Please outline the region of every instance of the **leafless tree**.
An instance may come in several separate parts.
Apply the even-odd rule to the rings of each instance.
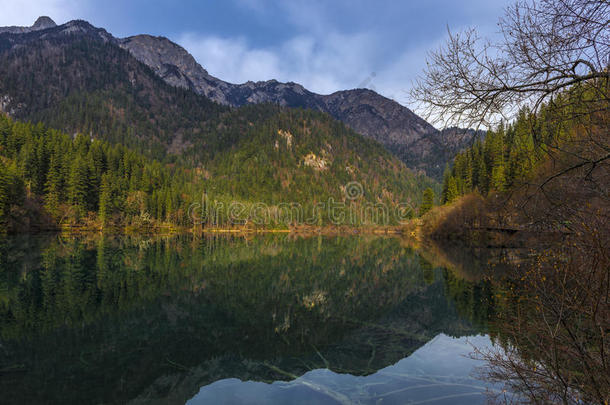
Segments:
[[[506,9],[505,14],[499,21],[500,40],[495,42],[483,39],[474,29],[455,34],[450,32],[448,42],[440,49],[430,53],[424,73],[416,82],[410,95],[422,104],[426,117],[434,122],[443,122],[448,125],[491,126],[500,119],[511,118],[522,105],[528,103],[535,110],[544,102],[574,85],[588,83],[599,89],[599,97],[608,100],[607,88],[610,77],[610,2],[606,0],[523,0]]]

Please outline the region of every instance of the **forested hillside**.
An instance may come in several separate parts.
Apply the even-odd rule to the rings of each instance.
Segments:
[[[165,148],[178,153],[189,145],[193,136],[210,136],[214,131],[217,117],[231,107],[270,103],[293,108],[305,108],[328,113],[359,133],[380,143],[412,169],[424,172],[440,180],[444,164],[471,141],[474,131],[454,128],[441,132],[407,108],[368,89],[339,91],[329,95],[314,94],[296,83],[280,83],[275,80],[237,85],[225,82],[208,74],[187,51],[165,38],[143,35],[122,39],[114,37],[103,29],[95,28],[85,21],[71,21],[58,27],[48,18],[32,27],[0,28],[0,108],[19,118],[44,122],[49,125],[70,132],[94,133],[108,140],[124,143],[160,158]]]
[[[492,192],[513,191],[537,183],[552,167],[560,167],[572,158],[579,159],[588,164],[587,159],[597,155],[607,159],[603,152],[608,108],[607,102],[590,90],[575,88],[560,95],[550,104],[544,104],[535,114],[526,107],[522,108],[514,121],[508,124],[501,124],[493,130],[488,131],[485,140],[476,140],[473,146],[456,156],[451,167],[446,168],[444,176],[442,200],[448,203],[455,201],[458,197],[475,191],[485,196]]]
[[[168,83],[178,87],[190,89],[221,104],[237,107],[249,104],[271,103],[294,108],[305,108],[328,113],[359,133],[377,141],[402,160],[410,168],[423,171],[431,177],[441,179],[444,164],[452,159],[457,152],[468,146],[474,135],[474,131],[455,128],[439,131],[408,108],[369,89],[355,89],[338,91],[327,95],[317,94],[308,90],[298,83],[284,83],[273,80],[235,84],[224,81],[211,75],[182,47],[166,38],[147,35],[139,35],[119,40],[120,46],[128,50],[140,61],[148,66],[160,77]]]
[[[40,124],[34,125],[13,121],[5,116],[0,116],[0,222],[10,230],[51,227],[64,223],[76,224],[99,217],[100,223],[111,222],[118,213],[124,219],[132,222],[137,218],[145,226],[153,220],[160,220],[186,224],[186,213],[187,195],[195,195],[193,177],[184,169],[159,163],[120,145],[114,145],[79,135],[74,138],[55,130],[49,129]]]
[[[253,205],[265,203],[260,225],[286,226],[295,221],[303,221],[305,217],[277,218],[269,215],[281,203],[297,203],[315,224],[329,223],[330,219],[324,210],[314,211],[315,204],[348,201],[356,211],[355,217],[345,217],[339,222],[356,224],[362,222],[360,206],[383,202],[391,208],[402,202],[416,203],[423,187],[433,185],[432,181],[423,176],[415,176],[379,145],[352,132],[329,117],[313,112],[284,110],[268,106],[252,106],[234,112],[226,118],[233,130],[221,132],[204,163],[195,167],[182,164],[160,162],[124,146],[90,138],[81,134],[74,137],[38,124],[16,122],[0,114],[0,221],[7,230],[45,228],[61,225],[81,225],[99,227],[111,225],[147,227],[163,224],[190,226],[194,223],[188,208],[194,203],[200,203],[204,193],[210,205],[218,201],[220,207],[205,220],[206,225],[236,225],[252,221]],[[363,188],[355,201],[347,200],[345,184],[356,180]],[[239,213],[229,212],[229,206],[239,201]],[[255,125],[247,118],[268,117]]]

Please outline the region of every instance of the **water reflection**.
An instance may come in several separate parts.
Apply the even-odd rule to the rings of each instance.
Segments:
[[[237,238],[55,237],[10,238],[0,242],[0,390],[8,403],[183,403],[190,399],[198,403],[209,395],[231,401],[221,395],[240,395],[254,399],[263,394],[282,403],[285,394],[292,400],[357,401],[423,399],[445,396],[473,401],[473,394],[483,402],[482,385],[467,378],[474,364],[463,362],[464,337],[484,333],[492,310],[490,285],[435,266],[399,239],[353,237],[293,239],[266,235],[249,240]],[[337,398],[305,384],[323,380]],[[425,391],[421,378],[431,381],[437,389]]]
[[[487,391],[494,389],[469,375],[468,371],[484,365],[481,361],[474,360],[469,357],[473,347],[486,348],[492,346],[487,336],[477,336],[454,338],[440,333],[434,338],[409,356],[368,376],[356,376],[348,374],[339,374],[327,369],[312,370],[289,382],[277,381],[270,384],[252,381],[243,382],[234,378],[221,380],[201,388],[200,392],[187,403],[193,405],[213,403],[234,404],[257,404],[280,403],[305,404],[315,403],[324,404],[401,404],[410,403],[465,404],[482,403],[486,398]]]

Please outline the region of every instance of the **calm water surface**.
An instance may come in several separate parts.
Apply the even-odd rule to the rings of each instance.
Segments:
[[[20,404],[112,403],[207,404],[265,404],[269,403],[378,404],[428,403],[465,404],[485,403],[485,391],[498,389],[477,378],[476,369],[483,365],[467,356],[476,348],[490,347],[486,324],[492,312],[490,286],[478,278],[476,269],[463,266],[458,272],[431,264],[442,252],[418,253],[398,238],[349,237],[294,238],[285,236],[266,236],[253,238],[129,237],[73,237],[41,236],[0,238],[0,402]]]

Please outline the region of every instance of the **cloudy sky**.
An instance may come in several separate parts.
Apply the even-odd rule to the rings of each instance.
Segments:
[[[237,83],[273,79],[298,82],[313,91],[326,94],[338,90],[366,86],[409,106],[407,91],[424,66],[426,53],[442,44],[447,35],[447,28],[455,31],[475,26],[482,34],[492,36],[497,32],[497,20],[511,0],[286,0],[235,0],[201,1],[137,0],[133,1],[115,0],[94,1],[86,0],[0,0],[0,25],[31,25],[39,15],[48,15],[59,24],[79,17],[120,37],[143,33],[165,36],[185,47],[208,72],[226,81]]]

